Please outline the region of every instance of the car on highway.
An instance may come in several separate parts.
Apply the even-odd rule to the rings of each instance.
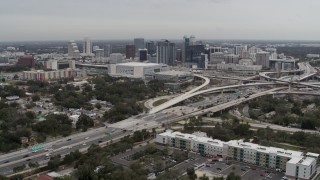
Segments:
[[[81,145],[85,146],[88,144],[84,143]]]
[[[11,162],[8,160],[3,163],[5,164]]]
[[[91,137],[87,137],[85,139],[87,140]]]
[[[24,158],[29,157],[29,155],[27,154],[22,157]]]
[[[30,158],[25,161],[30,161],[31,159]]]
[[[67,141],[71,141],[71,138],[70,138],[68,139],[67,140]]]

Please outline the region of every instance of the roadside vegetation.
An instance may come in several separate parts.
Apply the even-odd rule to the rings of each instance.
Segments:
[[[218,139],[226,141],[237,139],[243,139],[247,141],[251,140],[254,144],[255,143],[266,146],[273,146],[282,148],[285,147],[296,150],[308,151],[309,152],[320,153],[320,135],[316,134],[306,133],[301,131],[293,133],[289,133],[282,131],[275,131],[268,127],[268,128],[257,129],[256,131],[252,130],[250,124],[244,123],[239,119],[232,117],[232,119],[224,120],[223,123],[218,123],[214,125],[216,126],[211,128],[203,127],[198,127],[206,124],[199,117],[198,119],[192,118],[189,123],[185,123],[183,132],[188,133],[192,133],[198,131],[206,132],[208,136],[214,139]],[[288,146],[284,146],[285,143]],[[296,147],[290,147],[290,145]]]
[[[76,170],[72,177],[68,176],[59,178],[57,178],[61,180],[68,179],[77,179],[81,180],[96,179],[124,180],[139,179],[147,179],[148,172],[140,162],[134,163],[128,168],[125,168],[119,165],[115,165],[111,160],[110,157],[124,152],[128,149],[132,149],[134,145],[142,141],[150,138],[151,134],[145,130],[135,132],[132,136],[127,136],[123,138],[118,142],[109,145],[103,148],[97,145],[92,145],[88,150],[87,154],[82,154],[78,151],[72,152],[63,158],[59,155],[51,157],[48,163],[48,166],[39,169],[32,173],[36,173],[48,170],[57,170],[61,165],[70,166],[74,166]],[[154,149],[151,147],[147,153],[154,153]],[[19,176],[13,177],[12,179],[22,178],[20,174]],[[17,167],[16,171],[22,170],[22,167]]]
[[[141,101],[152,98],[156,97],[158,93],[164,90],[164,81],[153,80],[146,84],[141,80],[133,80],[126,78],[115,78],[107,75],[105,76],[98,77],[92,80],[93,84],[95,84],[93,92],[97,99],[107,101],[113,104],[113,106],[110,110],[105,112],[104,117],[105,121],[112,123],[117,122],[130,117],[131,116],[139,114],[143,111],[143,105]]]
[[[320,99],[316,98],[305,99],[301,100],[297,98],[293,98],[292,96],[286,96],[282,98],[274,98],[270,95],[266,96],[249,101],[249,112],[250,118],[258,120],[276,124],[284,126],[296,127],[298,128],[315,130],[320,128]]]

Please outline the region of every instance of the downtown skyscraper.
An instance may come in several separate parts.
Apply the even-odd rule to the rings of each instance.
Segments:
[[[170,65],[174,65],[175,57],[176,54],[175,49],[175,43],[173,43],[167,40],[163,40],[165,41],[161,41],[157,42],[157,63],[160,63]]]
[[[83,53],[89,56],[93,55],[92,54],[92,42],[90,38],[86,37],[84,40],[83,45]]]

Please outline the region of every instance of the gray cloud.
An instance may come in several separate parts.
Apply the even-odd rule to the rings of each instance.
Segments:
[[[46,0],[2,0],[0,3],[0,41],[21,40],[58,40],[81,39],[85,36],[90,36],[96,39],[123,39],[136,37],[155,38],[180,38],[185,34],[193,34],[202,39],[301,39],[320,40],[320,25],[317,23],[320,13],[317,8],[320,6],[320,1],[316,0],[309,0],[305,1],[297,0],[89,0],[56,0],[52,1]]]

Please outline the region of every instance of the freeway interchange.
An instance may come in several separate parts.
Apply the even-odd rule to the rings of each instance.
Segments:
[[[283,80],[275,80],[276,82],[259,82],[253,83],[213,87],[201,90],[209,85],[210,77],[206,77],[199,75],[194,75],[204,80],[203,84],[156,107],[153,107],[148,113],[144,113],[113,124],[107,124],[107,126],[89,130],[88,131],[72,135],[64,138],[41,144],[44,148],[34,151],[29,148],[6,154],[0,155],[0,174],[7,175],[11,174],[13,172],[13,168],[31,162],[36,162],[41,165],[45,165],[49,159],[48,157],[60,154],[62,156],[74,151],[79,150],[84,151],[93,144],[105,145],[107,141],[118,139],[139,130],[157,128],[167,124],[194,116],[198,116],[210,113],[214,113],[240,104],[250,100],[256,98],[269,94],[273,94],[279,91],[282,93],[290,92],[286,91],[290,82]],[[210,93],[219,93],[228,90],[233,90],[237,88],[240,93],[237,97],[222,93],[213,98],[208,98],[200,102],[194,102],[186,106],[173,106],[193,97]],[[307,83],[294,82],[296,83],[293,85],[306,85],[315,88],[320,88],[320,86]],[[246,91],[251,88],[255,90],[248,95]],[[269,87],[269,89],[260,89],[259,87]],[[310,72],[315,73],[312,69]],[[269,80],[274,80],[269,77]]]

